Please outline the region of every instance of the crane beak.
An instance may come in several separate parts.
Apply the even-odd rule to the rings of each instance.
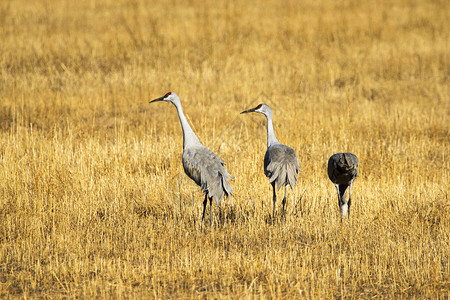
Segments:
[[[164,97],[162,97],[155,99],[148,102],[151,103],[160,101],[164,101]]]
[[[257,109],[255,108],[251,108],[253,109],[246,110],[241,112],[240,114],[248,113],[253,112]]]

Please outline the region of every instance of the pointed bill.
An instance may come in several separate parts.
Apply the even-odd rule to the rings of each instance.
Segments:
[[[150,101],[148,102],[151,103],[159,101],[163,101],[164,100],[164,96]]]
[[[240,114],[248,113],[253,112],[258,108],[256,107],[248,110],[246,110],[241,112]]]

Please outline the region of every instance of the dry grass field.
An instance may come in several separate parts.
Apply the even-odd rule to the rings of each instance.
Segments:
[[[449,298],[450,282],[449,118],[450,110],[450,1],[355,1],[349,0],[177,1],[112,0],[100,1],[4,0],[0,2],[0,297],[41,298],[199,298]],[[201,141],[221,157],[234,177],[235,197],[222,202],[221,211],[214,205],[214,226],[201,228],[202,192],[184,173],[181,162],[182,132],[175,108],[168,103],[147,103],[171,90],[180,95],[184,111]],[[261,103],[268,103],[274,110],[274,126],[278,139],[296,150],[302,170],[296,188],[288,193],[286,222],[271,224],[272,190],[262,168],[266,143],[265,117],[238,113]],[[351,218],[340,223],[336,192],[326,173],[327,160],[333,153],[349,151],[359,156],[361,173],[353,188]]]

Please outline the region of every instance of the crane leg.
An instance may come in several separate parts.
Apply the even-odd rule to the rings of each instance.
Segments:
[[[337,191],[338,197],[338,205],[340,212],[341,216],[340,220],[342,223],[342,212],[341,208],[342,204],[342,200],[339,186],[340,185],[336,184],[335,185]]]
[[[342,206],[341,205],[341,199],[340,195],[339,186],[340,185],[336,184],[335,185],[337,191],[338,197],[338,207]]]
[[[210,202],[210,226],[212,226],[212,197],[209,198]]]
[[[272,221],[274,224],[275,220],[275,210],[276,196],[275,181],[272,183],[273,191],[273,219]]]
[[[351,198],[351,193],[353,181],[350,184],[349,189],[349,193],[348,208],[348,218],[350,218],[350,214]]]
[[[282,201],[282,216],[281,223],[282,225],[285,218],[285,206],[286,202],[287,190],[287,184],[285,187],[285,192],[284,197]]]
[[[207,202],[207,195],[206,193],[205,198],[203,202],[203,212],[202,216],[201,229],[202,231],[202,227],[204,222],[205,213]]]
[[[202,219],[202,223],[203,223],[205,215],[205,213],[207,202],[207,195],[206,193],[205,198],[203,202],[203,210]]]

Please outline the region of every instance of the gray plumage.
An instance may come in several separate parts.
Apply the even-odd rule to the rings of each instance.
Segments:
[[[295,152],[292,148],[282,144],[275,144],[268,147],[268,148],[265,154],[264,161],[264,171],[265,175],[270,179],[270,183],[276,182],[278,190],[284,185],[288,185],[292,188],[296,185],[297,179],[297,175],[300,170],[297,157]]]
[[[334,183],[337,190],[338,196],[338,203],[340,210],[341,216],[341,220],[345,217],[348,212],[348,217],[350,217],[351,195],[351,191],[354,180],[356,179],[359,173],[359,160],[354,154],[350,153],[336,153],[331,156],[328,162],[328,176],[330,180]],[[349,193],[348,202],[346,199],[347,189]]]
[[[210,150],[202,145],[197,147],[187,148],[184,149],[182,157],[182,161],[185,173],[198,185],[200,186],[204,194],[206,194],[210,197],[214,198],[218,206],[220,206],[221,201],[224,196],[229,196],[234,192],[232,187],[228,180],[233,178],[227,171],[224,166],[224,162]]]
[[[283,186],[285,186],[285,190],[284,197],[282,201],[282,224],[285,217],[285,209],[287,190],[288,185],[292,188],[296,185],[298,172],[301,171],[295,151],[290,147],[280,143],[276,138],[274,132],[272,120],[272,110],[267,104],[261,104],[256,107],[242,112],[241,113],[245,113],[254,112],[264,114],[267,120],[267,150],[264,159],[264,174],[268,177],[273,189],[273,218],[275,221],[275,212],[276,194],[275,183],[277,186],[278,190]]]
[[[210,150],[203,145],[197,137],[190,126],[182,110],[180,99],[175,93],[170,92],[165,95],[149,102],[163,101],[170,102],[176,107],[183,131],[183,149],[182,160],[184,171],[196,184],[200,186],[205,196],[203,203],[203,208],[202,221],[204,220],[205,212],[208,198],[210,201],[210,224],[212,224],[212,199],[214,198],[220,209],[221,200],[225,196],[231,196],[234,191],[228,180],[233,178],[227,171],[222,160]]]

